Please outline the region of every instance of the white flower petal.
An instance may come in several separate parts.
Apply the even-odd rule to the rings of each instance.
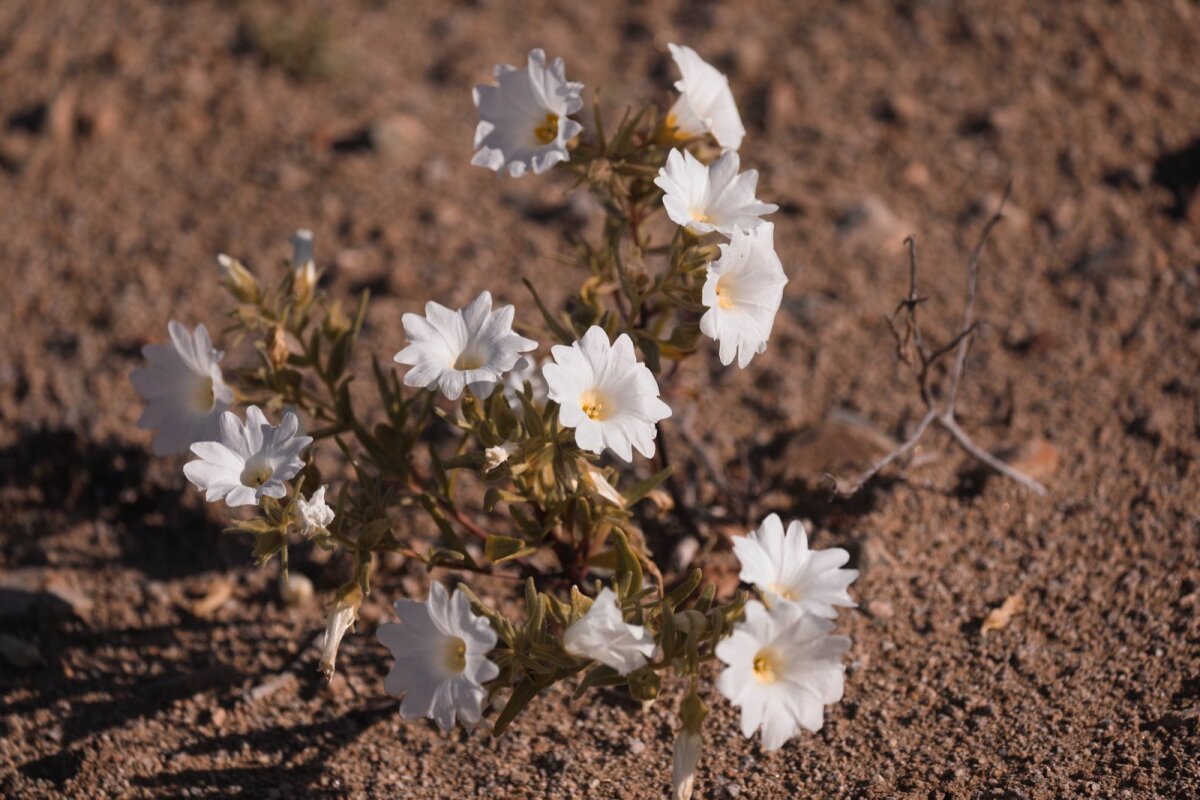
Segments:
[[[681,73],[681,79],[674,85],[681,94],[671,111],[670,118],[681,132],[695,136],[711,133],[721,147],[727,150],[736,150],[740,147],[745,131],[726,76],[706,62],[690,47],[669,44],[668,47]]]

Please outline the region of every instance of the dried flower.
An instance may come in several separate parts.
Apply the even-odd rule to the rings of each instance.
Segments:
[[[454,311],[434,302],[426,303],[426,317],[408,312],[402,319],[409,345],[394,356],[396,363],[414,366],[404,377],[407,386],[440,390],[449,400],[457,400],[465,387],[481,399],[489,396],[505,373],[515,366],[522,353],[536,348],[538,343],[512,332],[514,306],[505,304],[493,312],[491,292],[483,291],[466,309]]]
[[[777,600],[798,603],[811,613],[821,617],[835,618],[836,606],[852,607],[856,605],[846,590],[859,574],[857,570],[839,568],[849,561],[849,553],[843,549],[810,550],[805,529],[800,521],[792,521],[785,532],[781,519],[776,513],[765,518],[759,528],[744,537],[736,537],[733,542],[734,551],[742,565],[739,579],[753,584],[771,601]]]
[[[224,354],[214,348],[204,325],[198,325],[191,333],[179,322],[172,320],[168,327],[171,341],[169,345],[147,345],[142,352],[150,365],[132,371],[130,378],[136,390],[148,403],[138,423],[139,428],[157,430],[153,445],[155,454],[164,455],[187,450],[192,443],[216,438],[220,415],[232,404],[233,394],[224,381],[218,364]]]
[[[475,135],[476,153],[471,163],[497,171],[506,168],[513,177],[519,177],[531,168],[535,174],[541,174],[560,162],[569,160],[567,143],[583,129],[579,122],[568,118],[582,108],[581,92],[584,84],[566,81],[563,60],[558,57],[547,67],[544,50],[534,49],[529,52],[527,68],[519,69],[509,65],[496,65],[494,72],[497,84],[476,86],[472,94],[480,116]]]
[[[625,622],[615,594],[608,588],[604,588],[598,595],[585,615],[570,625],[563,635],[563,647],[571,654],[601,662],[626,675],[644,665],[653,655],[656,646],[653,636],[642,626],[632,625]]]
[[[404,599],[396,601],[395,608],[401,622],[380,625],[377,634],[379,641],[390,650],[396,662],[385,679],[385,691],[395,696],[405,695],[399,711],[406,718],[430,717],[446,732],[452,728],[457,717],[470,724],[479,722],[486,692],[482,684],[497,677],[500,669],[485,656],[496,645],[497,637],[486,619],[473,613],[466,595],[461,590],[449,595],[441,583],[431,584],[429,598],[425,603]]]
[[[319,668],[327,680],[332,680],[335,669],[337,653],[341,642],[346,632],[356,623],[362,599],[361,590],[357,583],[339,597],[328,615]]]
[[[763,352],[766,348],[787,280],[773,243],[774,224],[765,222],[750,231],[734,230],[730,244],[720,244],[721,257],[709,264],[705,283],[702,290],[702,302],[708,309],[700,320],[700,331],[719,342],[719,356],[722,364],[729,365],[736,355],[739,368],[745,368],[756,354]]]
[[[325,531],[335,518],[335,512],[325,501],[326,486],[322,485],[310,495],[309,499],[298,498],[296,502],[300,532],[304,537],[309,538],[321,531]]]
[[[286,412],[279,426],[271,426],[258,406],[249,406],[244,425],[233,412],[226,411],[220,416],[218,440],[197,442],[191,446],[192,452],[200,458],[184,465],[184,472],[189,481],[206,492],[206,500],[213,502],[224,499],[228,506],[255,505],[265,496],[278,498],[287,495],[286,483],[304,467],[299,455],[312,441],[311,437],[298,434],[299,421],[295,413]]]
[[[622,334],[611,345],[604,329],[593,325],[581,339],[570,346],[557,345],[552,348],[553,362],[542,369],[548,385],[548,397],[560,404],[559,419],[564,426],[574,428],[578,447],[591,452],[602,453],[607,447],[625,461],[631,461],[633,448],[648,458],[654,455],[657,422],[671,415],[671,410],[659,397],[657,381],[645,365],[637,361],[632,342],[628,335]]]
[[[499,467],[508,461],[509,458],[520,451],[520,447],[512,443],[506,443],[499,445],[486,448],[484,454],[484,469],[486,473]]]

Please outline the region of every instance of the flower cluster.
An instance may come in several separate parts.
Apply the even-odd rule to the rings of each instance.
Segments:
[[[723,663],[715,690],[740,709],[744,735],[761,731],[763,749],[774,750],[803,730],[819,730],[826,705],[841,699],[847,639],[832,634],[837,607],[854,606],[846,589],[856,576],[844,550],[811,550],[800,522],[787,527],[773,514],[733,545],[747,589],[722,598],[700,573],[663,576],[648,540],[677,535],[686,518],[664,519],[673,504],[660,487],[673,476],[670,465],[648,471],[671,411],[663,361],[681,362],[699,349],[701,335],[714,339],[720,363],[745,368],[767,345],[787,280],[766,216],[779,207],[758,200],[758,173],[741,169],[742,123],[727,79],[688,47],[669,46],[681,74],[677,97],[665,114],[649,105],[609,132],[596,102],[585,127],[583,85],[567,80],[564,62],[533,49],[525,67],[497,66],[494,84],[474,88],[479,115],[472,163],[514,176],[567,172],[599,199],[606,215],[602,242],[578,241],[579,288],[556,314],[526,281],[541,319],[517,321],[514,305],[497,305],[486,289],[462,309],[433,302],[401,319],[406,341],[392,343],[394,370],[374,361],[371,372],[381,411],[368,418],[348,389],[369,301],[365,293],[351,316],[323,292],[310,231],[296,232],[291,261],[277,289],[267,290],[256,272],[229,256],[218,257],[223,282],[236,303],[229,330],[254,342],[257,365],[225,374],[206,328],[169,323],[170,344],[146,347],[147,367],[134,371],[131,381],[148,403],[140,425],[157,431],[153,446],[158,453],[192,452],[183,474],[212,502],[256,508],[254,518],[237,518],[227,530],[254,536],[253,554],[262,564],[278,555],[285,571],[289,545],[306,544],[347,553],[353,569],[330,601],[319,669],[332,677],[341,645],[371,593],[381,553],[398,552],[427,571],[514,576],[525,584],[525,617],[514,620],[479,599],[465,582],[450,592],[435,578],[425,601],[402,597],[376,635],[395,661],[384,683],[406,718],[430,717],[443,729],[480,723],[499,704],[491,729],[498,736],[544,688],[575,679],[578,692],[622,684],[638,700],[653,701],[670,677],[684,684],[672,782],[675,797],[690,797],[704,739],[703,664]],[[329,443],[341,477],[327,482],[313,452]],[[647,220],[661,212],[672,222],[670,239],[656,239]],[[458,447],[450,453],[432,430],[455,434]],[[472,481],[480,492],[458,492],[459,481]]]

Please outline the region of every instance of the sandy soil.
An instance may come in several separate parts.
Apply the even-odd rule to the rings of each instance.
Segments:
[[[319,599],[296,608],[279,601],[276,568],[254,569],[246,542],[220,535],[221,517],[185,486],[177,461],[151,458],[128,374],[171,316],[216,327],[225,307],[213,255],[229,251],[264,267],[286,257],[292,229],[312,226],[332,293],[375,292],[366,342],[385,358],[401,345],[400,315],[432,298],[457,305],[485,288],[532,316],[521,274],[554,292],[573,280],[558,263],[565,231],[593,220],[594,207],[566,197],[562,178],[506,180],[468,165],[474,117],[468,88],[532,46],[545,46],[612,109],[667,94],[674,74],[665,43],[686,42],[728,71],[749,129],[742,161],[763,171],[761,196],[780,203],[776,241],[791,277],[770,350],[747,371],[722,370],[711,355],[689,361],[673,391],[669,438],[685,425],[751,503],[698,533],[717,537],[708,568],[728,572],[722,537],[773,510],[814,521],[816,544],[850,546],[864,575],[855,587],[863,607],[843,617],[853,640],[845,701],[829,710],[826,727],[769,756],[737,733],[735,712],[717,696],[698,797],[1198,797],[1195,751],[1200,715],[1200,539],[1197,522],[1200,283],[1200,10],[1193,2],[849,2],[636,3],[403,2],[277,3],[10,2],[0,4],[0,452],[0,632],[35,647],[41,662],[21,668],[0,660],[0,792],[11,797],[658,797],[668,789],[673,688],[646,713],[616,692],[571,707],[566,690],[542,697],[502,740],[402,721],[382,686],[387,654],[370,636],[390,597],[424,590],[418,570],[397,562],[383,577],[330,687],[318,679],[309,642],[344,565],[297,553],[295,566],[315,581]],[[980,311],[986,324],[973,352],[960,420],[988,448],[1016,450],[1052,490],[1045,500],[978,471],[938,437],[922,448],[919,464],[851,501],[831,501],[820,474],[871,449],[861,429],[830,421],[848,413],[898,437],[921,411],[881,320],[905,290],[904,235],[920,236],[931,331],[947,335],[957,315],[966,257],[988,207],[1012,178],[1014,206],[986,252]],[[234,578],[233,597],[208,618],[188,611],[223,575]],[[1026,605],[1004,630],[981,633],[988,612],[1016,594]],[[282,671],[287,676],[267,698],[247,694]],[[703,477],[698,502],[715,497]]]

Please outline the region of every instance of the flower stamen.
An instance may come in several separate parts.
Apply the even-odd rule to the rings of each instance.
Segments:
[[[451,673],[458,674],[466,670],[466,643],[462,638],[455,636],[451,636],[447,638],[444,654],[444,663],[446,667]]]
[[[553,113],[547,113],[542,124],[535,127],[534,132],[535,138],[543,145],[552,143],[557,139],[559,128],[559,116]]]
[[[583,411],[590,419],[601,421],[607,419],[611,416],[611,410],[605,398],[598,392],[594,390],[590,390],[581,394],[580,401],[580,406]]]
[[[764,648],[757,653],[753,660],[753,672],[756,679],[762,684],[773,684],[777,679],[778,657],[776,653],[769,648]]]

